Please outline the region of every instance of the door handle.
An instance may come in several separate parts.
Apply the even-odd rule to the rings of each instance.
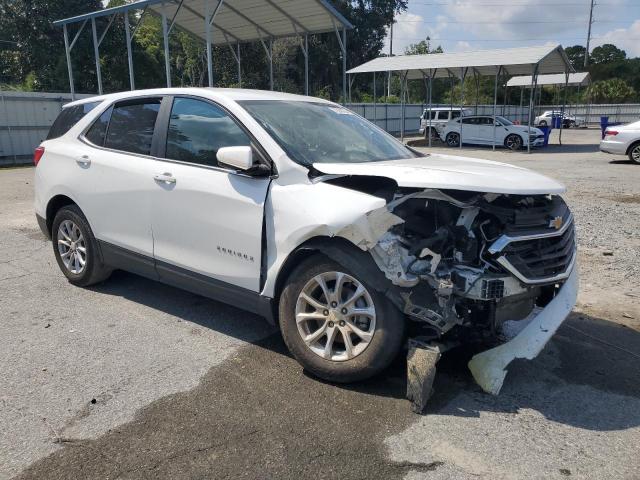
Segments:
[[[171,173],[166,172],[162,174],[157,174],[153,177],[155,181],[159,183],[163,183],[168,185],[172,184],[176,184],[176,180],[172,175]]]
[[[82,155],[76,159],[76,163],[80,166],[82,167],[86,167],[90,166],[91,162],[91,160],[89,156],[87,155]]]

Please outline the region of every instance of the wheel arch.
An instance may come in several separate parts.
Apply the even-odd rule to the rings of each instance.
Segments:
[[[68,196],[63,194],[59,194],[52,197],[48,202],[46,208],[45,218],[46,224],[47,229],[50,236],[52,235],[52,229],[53,223],[55,216],[60,209],[66,206],[71,205],[75,205],[80,208],[74,200]]]
[[[640,140],[635,140],[637,141],[632,142],[627,149],[625,154],[628,155],[629,155],[632,150],[637,146],[640,145]]]
[[[290,275],[302,262],[315,255],[322,255],[343,265],[355,274],[364,278],[370,286],[384,295],[398,308],[402,310],[403,301],[398,288],[389,281],[378,267],[370,253],[359,248],[347,239],[340,237],[317,236],[307,240],[291,252],[283,263],[277,275],[274,288],[273,304],[276,316],[280,296]]]

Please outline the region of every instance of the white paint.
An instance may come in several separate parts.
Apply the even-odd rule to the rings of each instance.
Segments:
[[[362,163],[315,163],[314,168],[326,174],[365,175],[391,178],[404,187],[411,187],[441,189],[451,189],[491,193],[528,195],[535,194],[561,194],[567,189],[557,181],[536,172],[520,167],[498,162],[447,155],[428,155],[430,156],[410,159]]]

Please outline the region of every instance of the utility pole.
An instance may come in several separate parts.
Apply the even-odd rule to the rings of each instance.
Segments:
[[[390,28],[390,42],[389,57],[393,56],[393,24],[395,23],[395,19],[393,19]],[[391,71],[389,71],[388,74],[387,97],[391,96]]]
[[[590,42],[591,34],[591,29],[593,21],[594,0],[591,0],[590,7],[589,21],[588,28],[588,34],[587,38],[585,54],[584,63],[584,68],[586,69],[588,65],[589,55]]]

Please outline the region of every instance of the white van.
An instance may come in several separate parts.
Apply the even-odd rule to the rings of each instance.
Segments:
[[[432,131],[432,139],[440,139],[440,136],[443,131],[445,126],[449,121],[454,120],[461,116],[467,116],[472,114],[471,109],[462,109],[459,107],[435,107],[430,110],[426,108],[420,118],[420,124],[419,133],[425,135],[425,138],[429,138],[426,134],[430,124]],[[429,123],[429,116],[431,116],[431,120]]]

